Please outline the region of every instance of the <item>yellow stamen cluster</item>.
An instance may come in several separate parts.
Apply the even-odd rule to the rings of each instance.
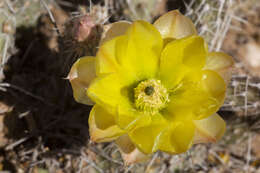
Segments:
[[[153,114],[155,114],[160,110],[166,106],[169,101],[169,95],[166,88],[162,85],[160,80],[150,79],[148,80],[147,80],[140,82],[134,90],[135,104],[136,108],[141,111]]]

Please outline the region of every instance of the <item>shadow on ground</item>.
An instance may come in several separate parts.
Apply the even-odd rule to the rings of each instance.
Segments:
[[[23,27],[17,28],[15,44],[17,51],[9,60],[6,66],[5,73],[5,79],[4,83],[10,84],[6,92],[0,92],[0,96],[5,104],[13,107],[13,110],[4,116],[4,121],[7,131],[6,137],[13,143],[1,150],[5,156],[7,151],[16,152],[20,155],[24,152],[35,150],[40,146],[45,149],[44,154],[55,151],[59,152],[65,149],[78,149],[80,152],[80,148],[87,145],[88,139],[88,116],[90,107],[76,103],[73,98],[69,81],[65,80],[66,75],[75,58],[61,56],[59,52],[49,47],[50,36],[41,30],[42,28],[40,21],[36,27]],[[31,158],[21,157],[23,162]],[[44,157],[39,153],[38,157]],[[61,45],[57,45],[61,50]],[[58,153],[52,153],[55,155]]]

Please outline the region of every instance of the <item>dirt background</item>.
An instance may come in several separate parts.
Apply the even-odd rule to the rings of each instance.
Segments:
[[[7,173],[109,173],[218,173],[260,173],[260,13],[260,0],[119,0],[0,0],[0,173]],[[114,143],[97,144],[89,142],[88,129],[88,115],[91,107],[76,103],[72,96],[72,92],[69,82],[65,79],[73,62],[83,55],[95,55],[100,35],[103,29],[102,25],[121,20],[132,21],[138,19],[142,19],[152,22],[162,14],[172,9],[178,9],[192,19],[198,29],[199,34],[207,40],[211,51],[223,51],[233,56],[236,62],[225,103],[218,113],[227,121],[227,132],[218,144],[204,144],[196,145],[186,153],[174,156],[159,152],[155,153],[149,162],[128,166],[124,166],[118,150]],[[81,30],[88,21],[85,16],[91,16],[94,22],[90,36]]]

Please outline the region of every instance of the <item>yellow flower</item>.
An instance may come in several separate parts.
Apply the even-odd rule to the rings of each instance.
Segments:
[[[73,66],[69,75],[75,99],[81,103],[88,104],[95,103],[89,116],[89,124],[91,140],[98,142],[106,142],[115,140],[123,153],[123,158],[129,163],[140,161],[146,158],[145,154],[149,154],[159,150],[174,154],[185,152],[195,143],[216,142],[225,132],[225,123],[216,112],[223,103],[225,96],[226,88],[230,74],[229,70],[233,64],[232,58],[224,53],[216,52],[208,52],[207,46],[202,37],[196,35],[196,29],[190,20],[176,11],[171,11],[159,18],[153,25],[141,20],[132,23],[124,22],[118,22],[108,26],[104,34],[96,57],[85,57],[78,60]]]

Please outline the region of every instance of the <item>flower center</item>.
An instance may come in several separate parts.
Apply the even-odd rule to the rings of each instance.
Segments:
[[[160,80],[150,79],[148,80],[147,80],[140,82],[134,90],[135,105],[138,110],[148,113],[154,114],[158,113],[158,111],[165,107],[169,101],[169,95],[166,88],[162,85]]]
[[[154,89],[153,86],[147,86],[144,91],[146,95],[150,96],[154,93]]]

